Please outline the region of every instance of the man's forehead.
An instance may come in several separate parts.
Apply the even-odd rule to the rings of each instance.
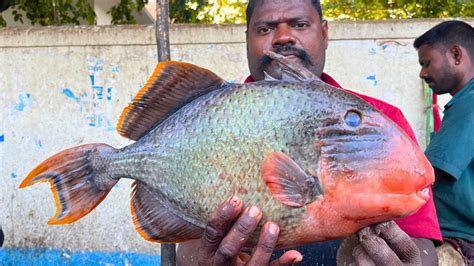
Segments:
[[[268,3],[266,4],[270,4],[293,3],[297,3],[299,4],[308,2],[311,0],[256,0],[256,5],[263,4]]]
[[[289,5],[287,4],[296,5],[300,5],[308,3],[311,3],[311,0],[255,0],[255,8],[259,7],[263,5],[280,5],[284,4]]]
[[[424,54],[441,54],[447,50],[449,48],[445,44],[437,43],[433,44],[424,44],[419,47],[418,52]]]
[[[258,16],[268,17],[269,16],[273,17],[274,12],[282,14],[289,17],[295,16],[306,16],[316,13],[315,15],[319,16],[319,15],[316,9],[312,4],[311,0],[255,0],[254,13],[258,13]],[[314,9],[310,10],[311,6]]]

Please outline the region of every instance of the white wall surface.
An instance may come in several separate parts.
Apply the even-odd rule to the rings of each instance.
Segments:
[[[54,201],[47,183],[20,190],[17,187],[30,170],[49,156],[63,149],[83,143],[104,142],[119,148],[130,143],[127,139],[120,137],[114,129],[121,112],[153,71],[157,58],[153,26],[104,26],[80,27],[10,28],[0,29],[0,164],[0,223],[5,231],[7,247],[35,247],[68,248],[74,250],[90,250],[159,253],[159,245],[144,241],[133,228],[129,208],[129,181],[123,179],[93,212],[74,224],[62,226],[48,226],[47,222],[54,213]],[[420,142],[424,147],[425,127],[425,105],[416,52],[412,46],[413,39],[441,21],[437,20],[412,20],[408,21],[362,22],[330,22],[330,43],[327,55],[326,71],[334,76],[344,87],[385,100],[401,108],[415,131]],[[191,62],[212,70],[227,80],[238,80],[247,75],[245,40],[245,25],[211,25],[205,26],[173,25],[170,29],[172,59]]]

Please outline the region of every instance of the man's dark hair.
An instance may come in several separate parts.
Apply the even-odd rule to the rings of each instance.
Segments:
[[[414,43],[414,48],[419,49],[422,45],[426,44],[431,46],[435,46],[447,49],[452,45],[457,44],[467,49],[470,56],[474,56],[474,28],[468,24],[462,21],[452,20],[443,22],[437,25],[416,39]]]
[[[259,0],[249,0],[246,10],[247,28],[248,29],[250,21],[251,18],[256,4]],[[321,20],[322,20],[322,10],[321,5],[319,0],[310,0],[317,11]]]

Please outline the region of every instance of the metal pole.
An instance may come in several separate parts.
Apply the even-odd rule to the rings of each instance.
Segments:
[[[170,60],[169,28],[168,24],[169,16],[169,4],[168,0],[156,0],[156,25],[155,29],[157,43],[158,59],[159,62],[166,61]],[[176,248],[175,244],[161,244],[161,266],[176,266]]]
[[[169,29],[168,25],[169,15],[169,5],[168,0],[156,0],[157,5],[156,8],[156,35],[158,54],[158,58],[159,62],[166,61],[170,61],[169,34]]]

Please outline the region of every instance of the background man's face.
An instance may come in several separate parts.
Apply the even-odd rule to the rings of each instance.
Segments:
[[[419,76],[428,84],[435,94],[453,93],[458,86],[458,80],[454,66],[454,59],[448,56],[450,50],[425,44],[418,49],[418,56],[421,67]]]
[[[274,51],[284,55],[290,60],[300,64],[304,64],[309,70],[320,77],[324,67],[325,59],[325,51],[328,44],[327,29],[327,25],[326,21],[322,22],[316,9],[312,4],[310,0],[266,0],[257,2],[250,20],[247,32],[247,55],[250,72],[255,81],[264,79],[264,71],[276,78],[280,78],[281,74],[278,67],[272,61],[265,57],[263,51],[268,50]]]

